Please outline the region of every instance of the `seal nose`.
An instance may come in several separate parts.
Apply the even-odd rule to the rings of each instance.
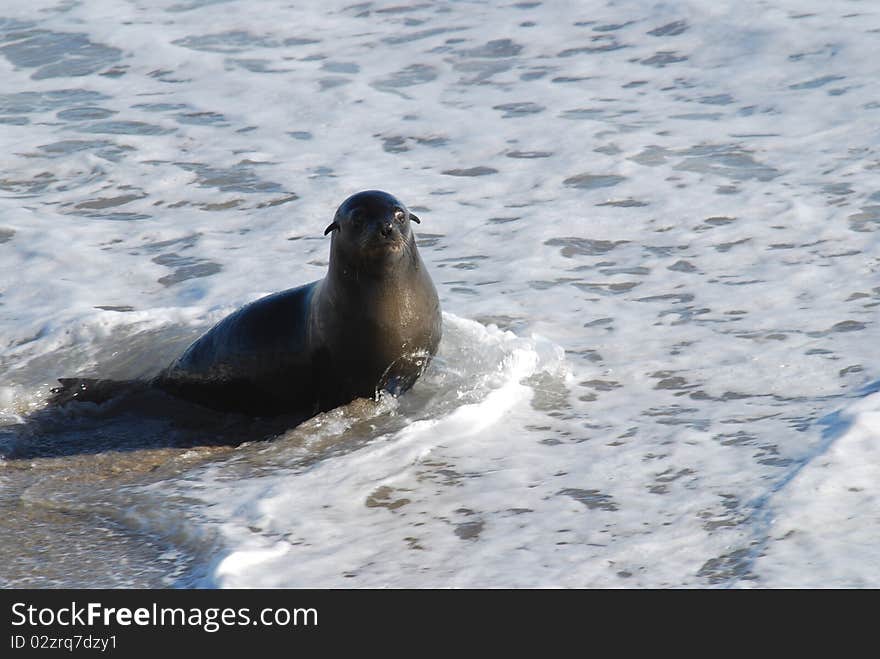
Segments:
[[[382,222],[380,229],[382,235],[386,237],[390,236],[393,230],[393,224],[388,220]]]

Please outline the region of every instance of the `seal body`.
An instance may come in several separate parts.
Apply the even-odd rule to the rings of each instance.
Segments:
[[[435,288],[419,254],[410,225],[420,220],[393,196],[380,191],[365,191],[348,198],[339,208],[325,234],[332,233],[328,274],[323,279],[264,297],[227,316],[194,343],[153,381],[154,385],[174,395],[216,409],[258,415],[292,414],[305,418],[362,397],[375,397],[382,389],[398,395],[412,386],[437,350],[442,331],[439,300]]]

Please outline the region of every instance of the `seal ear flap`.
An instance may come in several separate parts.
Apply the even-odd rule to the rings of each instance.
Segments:
[[[414,214],[410,211],[409,218],[410,220],[416,223],[421,223],[420,219]]]
[[[325,229],[324,234],[325,236],[331,232],[340,228],[338,223],[335,220]]]

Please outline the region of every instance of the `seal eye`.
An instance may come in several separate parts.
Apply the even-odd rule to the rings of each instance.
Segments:
[[[394,213],[394,219],[398,222],[402,223],[405,219],[406,215],[404,211],[400,209],[396,209]]]

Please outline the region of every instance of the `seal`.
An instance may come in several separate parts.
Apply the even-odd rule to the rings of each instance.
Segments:
[[[438,295],[417,248],[410,223],[421,221],[393,196],[383,191],[369,190],[352,195],[340,205],[324,234],[332,234],[328,272],[323,279],[263,297],[227,316],[187,348],[180,357],[153,379],[152,384],[171,394],[211,408],[260,416],[290,414],[304,419],[361,397],[374,398],[383,390],[398,396],[414,384],[438,349],[442,328]]]

